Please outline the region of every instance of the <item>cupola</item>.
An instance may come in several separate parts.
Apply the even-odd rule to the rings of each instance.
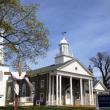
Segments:
[[[59,52],[56,56],[55,58],[55,62],[56,64],[63,63],[67,61],[72,59],[72,57],[69,52],[69,43],[67,42],[65,34],[63,34],[63,37],[59,44]]]

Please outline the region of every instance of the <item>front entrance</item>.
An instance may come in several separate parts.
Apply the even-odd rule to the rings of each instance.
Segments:
[[[68,88],[65,92],[65,105],[71,105],[71,101],[70,94],[70,90]]]

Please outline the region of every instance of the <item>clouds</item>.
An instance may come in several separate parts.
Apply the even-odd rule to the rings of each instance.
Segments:
[[[36,2],[40,4],[39,10],[37,15],[40,20],[41,21],[47,26],[50,32],[49,39],[51,46],[49,51],[44,63],[40,63],[40,67],[41,65],[43,66],[47,64],[47,65],[53,63],[54,60],[53,59],[55,55],[58,50],[58,44],[62,37],[61,34],[64,31],[68,32],[67,33],[67,39],[70,44],[71,48],[70,49],[73,54],[81,60],[84,64],[89,65],[89,59],[90,57],[95,55],[98,51],[106,51],[110,52],[110,0],[36,0],[24,0],[24,1],[29,3],[34,2],[32,3]],[[42,62],[45,60],[40,59],[39,61]]]

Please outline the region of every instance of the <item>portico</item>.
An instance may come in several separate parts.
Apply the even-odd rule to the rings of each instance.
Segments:
[[[85,90],[83,89],[87,89],[84,86],[85,83],[90,86],[88,86],[89,94],[89,105],[93,105],[94,103],[93,95],[93,91],[92,78],[88,77],[89,78],[85,77],[85,79],[83,75],[83,77],[81,76],[76,76],[75,78],[75,76],[68,73],[68,75],[65,74],[65,75],[61,73],[56,73],[54,76],[53,74],[51,75],[50,73],[49,78],[50,78],[49,81],[50,81],[49,84],[49,98],[48,103],[49,101],[48,105],[55,105],[59,106],[66,105],[74,105],[74,101],[77,100],[73,97],[75,97],[74,94],[73,86],[74,84],[74,80],[76,80],[76,78],[79,82],[80,89],[79,90],[79,98],[80,102],[79,104],[83,106],[83,105],[87,105],[85,99],[86,99],[84,95],[85,93],[84,94]],[[69,88],[69,93],[68,91],[66,95],[66,89],[64,89],[64,85],[65,87],[67,86],[63,84],[65,82],[62,82],[66,79],[68,80],[68,84],[67,85],[69,85],[67,89]],[[65,102],[68,101],[68,103]],[[64,93],[65,91],[65,95]]]
[[[71,56],[70,52],[69,51],[69,45],[67,41],[66,41],[64,37],[60,42],[59,47],[59,53],[55,58],[55,65],[58,66],[54,71],[49,73],[49,86],[48,101],[48,105],[55,105],[59,106],[64,105],[75,105],[77,102],[80,105],[92,105],[94,104],[93,93],[93,78],[92,73],[81,64],[80,61]],[[86,97],[86,93],[88,90],[88,96],[90,97]],[[87,99],[87,103],[86,101]]]

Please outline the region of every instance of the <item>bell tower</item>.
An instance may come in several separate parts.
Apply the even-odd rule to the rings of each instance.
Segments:
[[[69,53],[69,47],[68,49],[69,45],[67,41],[66,40],[64,36],[63,38],[60,42],[59,46],[60,50],[60,54],[63,55],[68,55]]]
[[[65,38],[66,38],[65,33],[63,35],[63,39],[60,41],[59,46],[59,53],[56,55],[55,60],[55,64],[63,63],[67,61],[72,60],[72,57],[70,53],[69,52],[69,44]]]

